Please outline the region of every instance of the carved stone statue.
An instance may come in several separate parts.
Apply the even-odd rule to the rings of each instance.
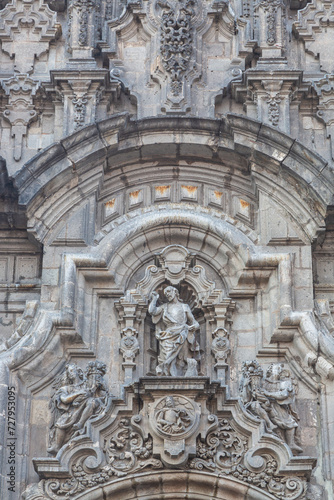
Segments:
[[[51,399],[49,406],[52,412],[53,416],[50,428],[50,433],[49,437],[50,445],[47,451],[51,454],[56,454],[62,446],[78,433],[82,430],[88,419],[100,412],[103,407],[105,407],[108,393],[103,380],[103,376],[106,371],[106,365],[98,361],[93,361],[89,363],[85,372],[75,364],[70,364],[66,365],[65,371],[55,382],[53,386],[56,390]]]
[[[286,442],[294,455],[301,453],[302,449],[296,444],[295,436],[299,418],[293,407],[296,393],[292,378],[289,370],[285,369],[283,364],[273,364],[268,368],[265,379],[263,376],[263,371],[257,361],[248,361],[243,364],[243,374],[240,387],[240,394],[242,403],[249,412],[264,420],[267,432],[276,434]]]
[[[159,344],[159,348],[158,365],[156,369],[157,375],[176,376],[183,376],[188,371],[187,376],[194,376],[198,375],[197,364],[197,360],[200,359],[199,346],[195,338],[195,332],[200,328],[192,313],[189,305],[182,303],[179,298],[179,292],[175,287],[167,286],[163,292],[168,302],[157,307],[157,301],[159,296],[157,292],[153,292],[148,311],[151,314],[153,323],[157,325],[155,334]]]

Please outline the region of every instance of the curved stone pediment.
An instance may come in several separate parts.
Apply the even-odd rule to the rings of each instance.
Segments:
[[[226,388],[215,382],[210,382],[208,378],[198,377],[188,380],[172,377],[161,379],[157,377],[144,378],[126,390],[126,401],[114,400],[106,415],[94,419],[88,427],[88,434],[74,438],[68,445],[63,446],[54,459],[34,459],[35,468],[41,479],[39,487],[25,493],[25,500],[65,498],[99,498],[113,491],[116,498],[140,498],[139,493],[133,492],[134,496],[124,497],[122,481],[129,481],[135,477],[137,486],[148,494],[150,489],[147,485],[147,470],[151,470],[152,477],[167,477],[174,468],[177,475],[192,478],[192,472],[203,471],[203,478],[211,484],[219,482],[216,498],[227,498],[229,488],[244,491],[244,498],[304,499],[306,481],[314,465],[314,460],[306,457],[292,457],[288,447],[277,436],[264,433],[263,424],[242,409],[238,400],[227,397]],[[156,494],[161,495],[169,491],[168,483]],[[184,494],[179,490],[175,482],[175,494]],[[222,487],[226,483],[227,491]]]

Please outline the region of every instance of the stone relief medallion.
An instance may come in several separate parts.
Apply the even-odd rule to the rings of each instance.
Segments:
[[[175,440],[184,439],[192,434],[198,427],[200,415],[200,409],[196,403],[185,397],[180,395],[176,395],[174,396],[167,396],[157,401],[152,411],[150,421],[152,427],[155,432],[164,438]]]

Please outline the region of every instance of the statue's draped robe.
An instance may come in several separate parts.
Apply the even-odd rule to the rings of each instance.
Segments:
[[[156,337],[159,342],[160,350],[158,361],[158,372],[165,375],[180,376],[183,374],[181,367],[184,366],[188,358],[193,359],[199,351],[199,346],[195,339],[195,334],[189,331],[189,326],[187,323],[187,312],[192,315],[190,308],[187,304],[179,303],[176,308],[174,305],[173,312],[169,312],[170,304],[163,304],[160,309],[159,313],[152,315],[153,324],[157,324],[156,333]]]

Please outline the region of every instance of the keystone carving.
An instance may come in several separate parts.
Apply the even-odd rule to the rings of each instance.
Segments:
[[[8,54],[11,58],[15,58],[14,69],[20,73],[32,73],[35,59],[49,50],[49,45],[51,41],[59,37],[61,33],[61,29],[60,25],[56,23],[56,13],[51,11],[48,5],[41,0],[14,0],[1,11],[0,22],[0,39],[2,43],[1,47],[4,52]]]
[[[39,82],[28,77],[28,75],[18,75],[7,80],[2,80],[2,86],[8,98],[8,104],[6,104],[3,114],[4,118],[11,124],[11,133],[14,138],[14,151],[13,155],[15,160],[18,161],[21,159],[23,138],[27,133],[27,129],[31,122],[37,119],[37,112],[33,103],[33,99],[39,87]]]
[[[85,372],[75,364],[68,364],[63,373],[57,378],[52,386],[55,390],[49,405],[52,413],[52,419],[49,438],[50,445],[47,451],[51,454],[55,455],[63,445],[76,435],[82,432],[87,421],[91,418],[101,413],[106,406],[108,397],[108,391],[103,380],[103,376],[106,372],[106,365],[98,361],[93,361],[88,364]]]
[[[266,432],[276,435],[286,442],[295,456],[303,451],[297,443],[296,434],[299,419],[298,415],[294,409],[294,405],[296,392],[296,384],[289,370],[285,369],[283,364],[278,363],[270,365],[264,378],[262,369],[257,361],[248,361],[243,363],[242,373],[243,371],[240,387],[240,395],[242,404],[247,411],[264,421]]]

